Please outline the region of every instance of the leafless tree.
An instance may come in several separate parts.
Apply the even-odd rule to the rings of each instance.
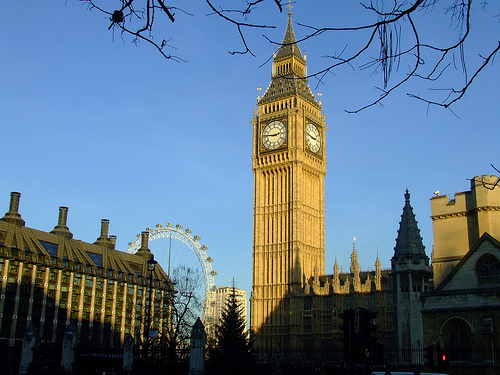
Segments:
[[[380,103],[389,95],[413,81],[423,81],[431,91],[427,94],[407,92],[408,96],[431,105],[448,108],[464,97],[476,78],[492,64],[500,46],[499,35],[483,35],[485,47],[480,47],[471,42],[476,14],[496,8],[485,0],[363,0],[360,7],[369,21],[344,27],[296,24],[305,28],[309,34],[297,42],[330,34],[336,34],[331,40],[339,40],[339,35],[357,33],[362,43],[354,48],[347,44],[338,52],[324,54],[328,62],[325,67],[310,74],[308,78],[316,78],[321,85],[327,76],[344,65],[356,70],[368,70],[381,74],[381,85],[376,87],[379,93],[369,102],[359,108],[346,112],[355,113]],[[155,17],[162,16],[174,23],[176,11],[185,11],[171,5],[176,0],[115,0],[113,9],[106,2],[107,9],[98,6],[96,0],[88,0],[89,8],[98,10],[110,16],[110,28],[132,36],[135,41],[143,40],[153,45],[165,58],[177,61],[183,61],[180,57],[165,53],[170,46],[169,39],[154,38]],[[234,26],[244,48],[238,51],[230,51],[231,54],[254,54],[247,41],[247,32],[251,29],[268,29],[276,26],[247,21],[253,11],[264,2],[275,4],[277,12],[282,12],[289,3],[285,0],[261,0],[232,2],[232,8],[227,8],[223,0],[205,0],[209,15],[215,15]],[[425,32],[429,24],[429,19],[437,20],[434,26],[438,32],[431,35]],[[491,14],[491,22],[499,22],[499,14]],[[449,35],[448,41],[442,41],[442,34]],[[279,46],[281,41],[267,40]],[[326,44],[325,48],[336,48]],[[437,82],[444,82],[442,87]]]
[[[174,292],[166,298],[155,299],[152,303],[152,313],[151,330],[156,331],[159,336],[143,339],[140,326],[136,328],[135,336],[138,340],[137,344],[146,349],[157,354],[149,354],[149,364],[163,365],[167,364],[173,368],[177,366],[187,358],[187,351],[182,349],[188,348],[191,331],[196,319],[201,313],[204,284],[204,279],[201,271],[181,264],[172,271],[171,278],[174,288]],[[149,323],[142,320],[141,325],[145,326]]]
[[[204,286],[204,279],[200,270],[183,265],[180,265],[172,271],[171,278],[177,292],[171,307],[171,328],[169,334],[170,347],[188,347],[192,328],[197,318],[201,317]]]

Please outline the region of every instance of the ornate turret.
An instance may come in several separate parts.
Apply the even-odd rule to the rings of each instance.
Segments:
[[[377,254],[375,266],[375,284],[376,290],[380,290],[382,289],[381,282],[382,274],[381,267],[381,263],[379,257],[378,251],[377,250]]]
[[[409,269],[418,269],[422,270],[423,268],[428,269],[429,263],[429,259],[425,252],[425,248],[423,244],[422,239],[412,207],[410,204],[410,194],[407,188],[405,195],[405,204],[401,217],[400,226],[398,232],[398,236],[396,239],[396,245],[394,249],[394,255],[391,261],[393,272],[398,272],[405,271]]]
[[[413,210],[410,204],[410,196],[408,188],[405,193],[405,204],[401,218],[394,254],[391,260],[392,272],[395,277],[394,286],[396,322],[396,342],[399,347],[407,347],[419,345],[423,342],[423,328],[421,311],[422,305],[420,293],[429,289],[431,275],[428,257],[425,253],[425,249]]]
[[[356,239],[354,237],[353,242],[353,249],[351,255],[350,271],[352,278],[352,284],[353,290],[358,293],[361,289],[362,285],[361,286],[360,271],[360,265],[358,260],[358,256],[355,245],[355,241]]]
[[[351,255],[350,271],[354,276],[355,277],[359,277],[360,266],[359,265],[358,257],[355,245],[355,238],[353,241],[353,249]]]
[[[333,276],[334,280],[338,280],[339,276],[339,268],[337,260],[337,254],[335,257],[335,261],[333,269]]]

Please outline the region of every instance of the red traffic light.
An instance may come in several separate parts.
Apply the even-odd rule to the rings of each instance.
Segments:
[[[438,358],[439,358],[438,368],[439,370],[446,369],[449,367],[449,363],[447,355],[443,352],[441,352]]]

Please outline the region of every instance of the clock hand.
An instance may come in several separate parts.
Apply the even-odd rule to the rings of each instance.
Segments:
[[[269,137],[276,136],[280,134],[279,130],[278,133],[270,134],[265,134],[262,136]]]
[[[312,135],[310,134],[312,133],[306,132],[306,134],[310,136],[312,139],[317,140],[317,138],[316,138]]]

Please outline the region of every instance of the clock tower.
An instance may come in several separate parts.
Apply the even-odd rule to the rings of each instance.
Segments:
[[[294,298],[301,294],[305,283],[312,275],[325,275],[325,235],[324,182],[326,171],[325,148],[325,121],[321,105],[311,92],[307,79],[306,61],[297,44],[292,25],[291,9],[289,5],[288,22],[283,42],[273,57],[272,80],[264,95],[259,98],[253,120],[254,218],[253,245],[253,278],[251,304],[251,330],[255,348],[262,350],[284,351],[298,349],[301,345],[299,338],[302,333],[300,313],[304,299]]]

